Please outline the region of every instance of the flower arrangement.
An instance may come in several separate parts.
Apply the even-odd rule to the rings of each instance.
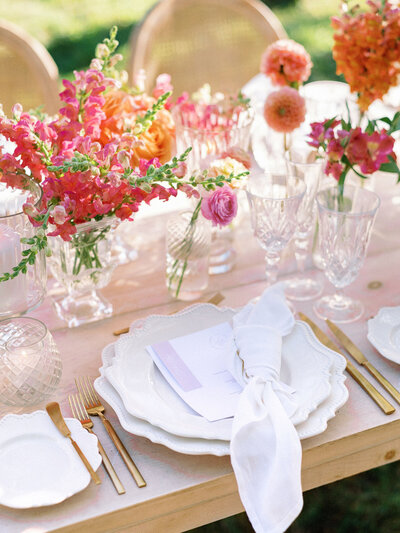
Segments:
[[[221,93],[212,94],[210,85],[206,84],[190,96],[187,92],[183,93],[177,100],[173,108],[175,117],[178,117],[183,127],[205,131],[212,133],[217,133],[223,131],[228,131],[233,127],[240,126],[242,122],[247,120],[247,116],[250,108],[250,99],[246,98],[239,90],[238,94],[225,96]]]
[[[28,264],[33,264],[38,251],[43,250],[49,253],[47,236],[55,236],[69,242],[77,233],[80,225],[91,221],[131,219],[143,203],[148,203],[156,197],[166,201],[180,190],[189,196],[198,194],[197,189],[210,193],[241,176],[209,176],[206,171],[185,177],[186,171],[185,164],[190,148],[180,155],[171,158],[174,142],[174,129],[169,110],[170,85],[168,77],[160,77],[153,96],[146,95],[141,87],[127,88],[120,84],[126,80],[114,67],[122,57],[114,52],[119,44],[116,38],[117,28],[113,27],[108,38],[96,48],[96,56],[88,70],[76,72],[74,81],[63,80],[64,90],[60,95],[62,106],[56,117],[44,117],[23,111],[20,105],[14,105],[12,118],[0,116],[0,134],[17,145],[12,155],[0,150],[0,180],[13,187],[25,188],[29,179],[40,183],[44,196],[38,208],[28,201],[23,207],[32,224],[40,228],[36,235],[26,243],[30,247],[24,250],[22,260],[13,270],[0,276],[0,281],[6,281],[26,271]],[[98,265],[94,247],[86,256],[79,264],[88,267]]]
[[[311,73],[312,64],[310,56],[301,44],[289,39],[281,39],[268,46],[262,57],[260,70],[271,79],[272,83],[282,87],[270,93],[267,97],[264,108],[264,117],[268,125],[274,130],[284,134],[284,150],[288,150],[286,135],[299,127],[305,118],[306,111],[304,98],[298,92],[299,87],[308,79]]]
[[[361,11],[358,4],[349,10],[348,1],[342,2],[342,16],[332,18],[332,25],[334,29],[334,39],[333,54],[337,67],[337,74],[343,74],[352,91],[358,94],[358,103],[361,111],[366,111],[371,103],[386,94],[390,87],[397,85],[400,72],[400,8],[390,1],[383,1],[367,0],[367,11]]]
[[[391,134],[400,129],[400,112],[397,112],[391,121],[386,117],[375,120],[369,120],[367,125],[364,129],[359,126],[353,128],[350,121],[340,120],[334,118],[323,121],[325,122],[312,123],[308,144],[316,148],[326,155],[327,160],[324,174],[332,176],[338,181],[339,190],[342,195],[345,179],[350,169],[363,179],[367,178],[369,174],[379,170],[387,172],[397,173],[400,182],[400,172],[395,154],[393,150],[395,140]],[[379,122],[385,124],[389,128],[379,127]]]

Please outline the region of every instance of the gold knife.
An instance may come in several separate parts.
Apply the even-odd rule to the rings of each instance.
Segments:
[[[386,415],[392,414],[395,410],[395,409],[381,394],[357,369],[344,355],[333,341],[309,318],[299,311],[298,317],[309,325],[320,342],[332,350],[335,351],[344,357],[346,361],[346,369],[351,376],[367,393]]]
[[[329,320],[325,320],[328,326],[337,339],[350,355],[361,365],[365,367],[368,371],[400,405],[400,393],[367,359],[357,346],[354,344],[340,328]]]
[[[57,428],[63,436],[70,439],[71,443],[75,449],[86,468],[90,474],[93,481],[97,484],[101,484],[101,481],[98,475],[94,470],[76,442],[71,436],[71,432],[66,424],[61,412],[60,405],[56,402],[52,402],[46,405],[46,410],[49,416]]]

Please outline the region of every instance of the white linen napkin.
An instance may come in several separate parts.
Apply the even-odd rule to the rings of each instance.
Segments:
[[[239,357],[236,356],[233,371],[237,379],[245,385],[240,397],[233,423],[230,451],[232,464],[236,477],[240,496],[250,521],[257,533],[279,533],[285,531],[301,511],[303,504],[301,484],[301,465],[302,451],[299,438],[290,418],[297,408],[296,392],[279,380],[281,361],[282,337],[291,332],[295,322],[285,300],[283,284],[279,283],[265,290],[258,303],[246,305],[233,319],[234,334]]]

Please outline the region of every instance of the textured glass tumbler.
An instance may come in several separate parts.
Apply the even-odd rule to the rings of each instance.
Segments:
[[[25,317],[7,319],[0,321],[0,402],[7,405],[18,406],[34,405],[47,398],[54,392],[61,378],[62,366],[60,356],[54,341],[50,333],[42,322],[36,319]]]
[[[193,212],[187,211],[170,217],[167,224],[166,243],[166,272],[167,288],[172,296],[181,300],[193,300],[199,298],[208,286],[208,266],[211,238],[211,224],[201,216],[192,224]]]
[[[297,216],[298,224],[294,236],[295,254],[298,270],[298,274],[294,277],[287,280],[286,283],[285,293],[287,297],[293,300],[302,301],[309,300],[317,297],[321,294],[323,287],[321,282],[317,280],[305,275],[305,263],[311,247],[311,238],[315,229],[316,211],[316,207],[315,198],[319,188],[324,162],[322,159],[311,162],[302,161],[299,153],[294,159],[287,154],[286,157],[286,164],[289,175],[298,179],[304,182],[306,186],[306,192],[300,206]]]
[[[307,187],[304,182],[283,174],[275,174],[271,173],[253,180],[249,180],[247,193],[250,206],[252,226],[257,240],[266,253],[266,277],[269,284],[275,283],[278,275],[278,267],[282,251],[286,247],[296,231],[297,223],[297,215]]]
[[[314,310],[319,317],[340,323],[345,323],[354,321],[361,317],[364,309],[362,303],[345,296],[341,290],[355,280],[364,261],[377,211],[380,204],[380,199],[375,193],[361,188],[345,185],[341,196],[337,186],[318,192],[317,197],[319,228],[319,245],[324,266],[324,273],[337,290],[333,295],[324,296],[315,303]]]
[[[254,117],[254,112],[252,108],[244,109],[230,117],[225,116],[221,109],[220,113],[217,108],[213,117],[209,115],[209,106],[197,104],[195,110],[190,109],[186,111],[178,108],[174,109],[173,113],[176,129],[177,152],[181,153],[188,148],[193,147],[186,160],[189,173],[196,170],[205,168],[207,162],[211,158],[215,159],[221,154],[232,147],[237,147],[247,151],[249,145],[251,128]]]

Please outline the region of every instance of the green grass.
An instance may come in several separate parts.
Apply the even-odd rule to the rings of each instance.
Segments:
[[[58,65],[61,77],[71,77],[73,70],[85,68],[93,56],[95,45],[107,35],[110,27],[114,24],[119,25],[119,38],[124,53],[131,30],[154,3],[154,0],[13,0],[9,3],[4,0],[0,5],[0,17],[19,25],[42,42],[46,46]],[[331,56],[332,36],[329,19],[335,12],[339,3],[334,0],[299,0],[295,2],[283,2],[283,6],[272,8],[285,27],[290,37],[302,43],[310,53],[314,64],[311,79],[335,79],[335,65]]]
[[[119,27],[119,38],[123,51],[133,27],[153,4],[154,0],[3,0],[0,4],[0,17],[20,25],[44,44],[55,59],[62,77],[71,77],[73,70],[87,67],[93,56],[95,45],[107,35],[110,27],[116,23]],[[395,463],[325,487],[306,492],[304,509],[298,519],[288,531],[291,533],[383,533],[400,531],[400,467]],[[330,17],[339,8],[339,0],[299,0],[295,3],[285,0],[281,1],[280,6],[272,8],[282,22],[290,37],[302,43],[310,53],[314,64],[311,80],[336,79],[334,62],[331,55],[332,39],[332,30],[330,26]],[[242,514],[198,529],[203,533],[244,533],[252,531],[246,516]],[[274,0],[274,6],[279,2]]]

